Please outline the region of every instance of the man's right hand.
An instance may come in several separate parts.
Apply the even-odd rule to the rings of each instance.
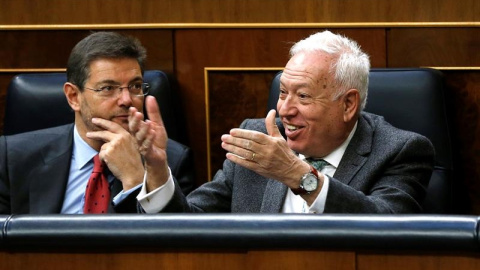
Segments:
[[[166,132],[158,105],[154,97],[150,96],[146,96],[145,103],[146,111],[150,120],[144,120],[144,115],[132,106],[129,110],[129,131],[135,138],[137,142],[139,150],[143,157],[145,162],[145,168],[147,172],[147,193],[165,184],[168,179],[169,175],[166,150],[168,137]]]

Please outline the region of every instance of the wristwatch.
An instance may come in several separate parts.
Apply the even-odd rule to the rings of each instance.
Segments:
[[[295,189],[291,189],[294,194],[296,195],[309,194],[314,191],[318,188],[318,183],[319,179],[318,172],[314,167],[310,165],[310,171],[305,174],[301,177],[300,186],[300,187]]]

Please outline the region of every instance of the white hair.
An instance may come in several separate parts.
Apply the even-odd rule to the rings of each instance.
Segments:
[[[326,53],[334,58],[329,73],[334,75],[334,81],[338,86],[333,98],[335,100],[337,99],[349,90],[353,88],[359,90],[361,105],[359,110],[365,109],[368,91],[368,81],[370,66],[369,56],[361,50],[359,45],[356,42],[338,34],[334,34],[327,30],[325,31],[316,33],[294,44],[290,50],[290,56],[292,57],[298,53],[305,52],[321,52]]]

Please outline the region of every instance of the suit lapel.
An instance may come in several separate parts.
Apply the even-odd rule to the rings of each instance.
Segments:
[[[47,146],[43,152],[43,164],[40,160],[38,167],[33,170],[31,176],[32,178],[30,188],[30,213],[35,214],[60,213],[64,198],[66,187],[68,180],[72,152],[73,138],[73,125],[72,125],[68,132],[58,134],[58,138],[55,143]]]
[[[345,152],[335,173],[334,178],[345,184],[349,184],[360,168],[364,165],[367,160],[367,156],[371,151],[373,135],[373,130],[371,126],[365,119],[362,112],[362,114],[359,118],[357,129]]]

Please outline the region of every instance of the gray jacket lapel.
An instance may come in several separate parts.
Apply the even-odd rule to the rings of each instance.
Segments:
[[[58,139],[55,144],[46,146],[43,152],[43,161],[38,161],[39,165],[36,169],[32,170],[30,190],[30,213],[35,214],[60,213],[68,180],[69,171],[72,152],[73,138],[73,124],[67,133],[58,134]]]
[[[359,119],[356,131],[350,142],[334,175],[334,178],[341,182],[345,184],[349,184],[360,168],[364,165],[367,160],[367,156],[371,151],[373,136],[373,131],[372,127],[365,118],[363,112],[359,118]]]

